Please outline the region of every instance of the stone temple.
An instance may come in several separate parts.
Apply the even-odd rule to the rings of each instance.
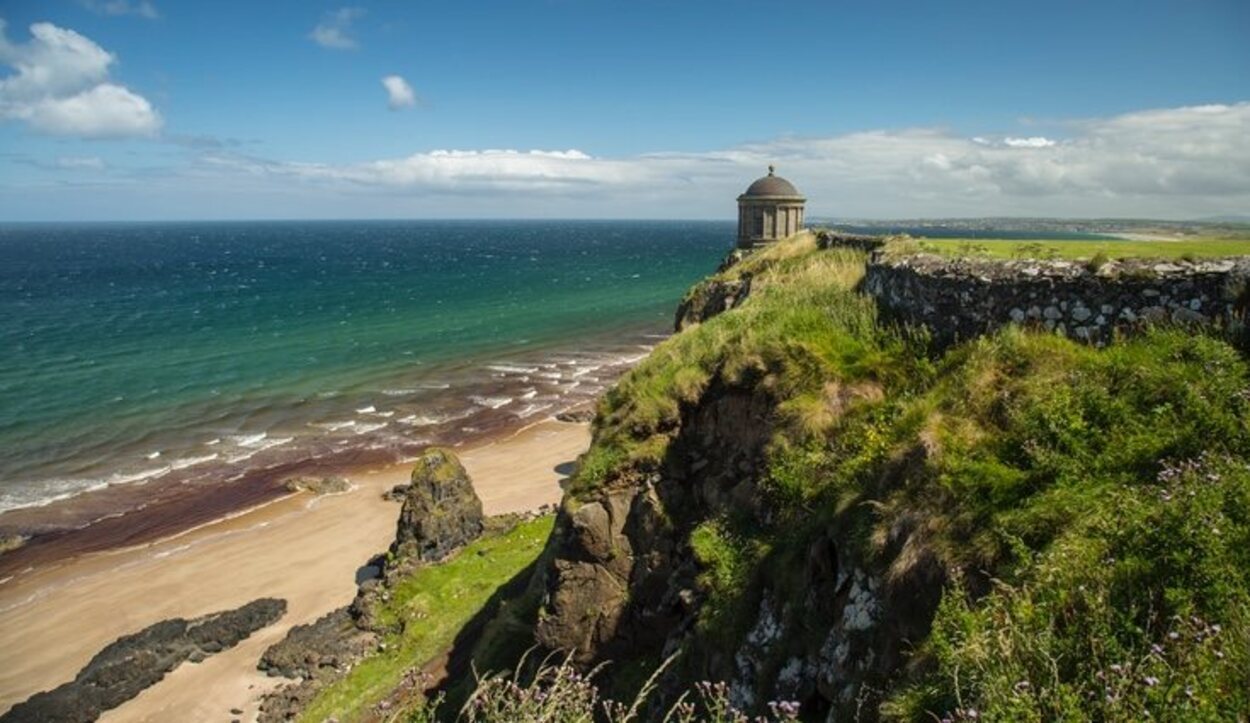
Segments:
[[[805,198],[788,180],[775,175],[775,168],[770,165],[768,175],[755,180],[738,199],[739,211],[737,243],[740,248],[752,248],[791,236],[803,228]]]

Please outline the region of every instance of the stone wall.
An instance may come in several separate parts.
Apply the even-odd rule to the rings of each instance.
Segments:
[[[1052,330],[1076,339],[1102,345],[1113,339],[1115,332],[1130,332],[1147,323],[1205,324],[1217,323],[1240,329],[1245,319],[1250,275],[1250,257],[1193,261],[1109,261],[1095,269],[1084,262],[1065,261],[952,259],[926,254],[890,257],[878,252],[868,266],[862,289],[876,297],[887,312],[906,322],[928,326],[938,344],[971,338],[1012,322]]]

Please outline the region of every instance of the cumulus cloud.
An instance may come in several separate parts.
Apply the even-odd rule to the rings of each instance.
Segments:
[[[667,152],[608,159],[579,150],[435,150],[402,157],[344,164],[280,162],[219,151],[204,156],[208,166],[225,175],[247,174],[256,183],[353,199],[390,199],[369,208],[438,213],[572,216],[733,218],[733,199],[771,163],[809,197],[809,214],[853,218],[899,218],[925,216],[1126,216],[1185,218],[1250,211],[1250,102],[1153,110],[1061,124],[1063,131],[1037,141],[1010,135],[967,137],[935,128],[881,129],[821,137],[784,138],[698,153]]]
[[[357,7],[342,7],[325,15],[320,23],[316,25],[309,35],[313,41],[325,48],[345,50],[358,48],[358,44],[352,33],[352,27],[355,21],[365,14],[365,9]]]
[[[382,84],[386,90],[388,97],[388,107],[393,110],[414,106],[417,100],[415,92],[409,83],[402,77],[398,75],[389,75],[382,78]]]
[[[148,0],[141,0],[134,2],[127,0],[82,0],[82,5],[96,14],[114,16],[133,15],[149,19],[157,19],[159,14],[155,6]]]
[[[4,20],[0,20],[0,61],[14,69],[12,74],[0,80],[0,119],[19,120],[38,131],[51,134],[97,137],[153,136],[161,126],[160,116],[145,98],[122,86],[109,81],[109,67],[116,61],[114,56],[89,39],[72,30],[61,28],[49,23],[36,23],[30,27],[32,39],[23,45],[8,41]]]
[[[1023,138],[1009,137],[1003,139],[1004,145],[1015,148],[1047,148],[1055,145],[1056,141],[1043,137],[1036,136]]]

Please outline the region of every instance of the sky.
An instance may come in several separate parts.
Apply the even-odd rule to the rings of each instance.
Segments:
[[[735,218],[734,198],[771,163],[808,196],[808,216],[853,219],[1008,216],[1196,218],[1250,214],[1250,3],[1245,0],[913,1],[485,0],[326,3],[273,0],[0,0],[0,221],[385,218]]]

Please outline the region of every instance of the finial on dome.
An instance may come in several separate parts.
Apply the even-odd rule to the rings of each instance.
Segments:
[[[771,164],[768,167],[768,174],[769,176],[773,176],[775,171],[775,166]]]

